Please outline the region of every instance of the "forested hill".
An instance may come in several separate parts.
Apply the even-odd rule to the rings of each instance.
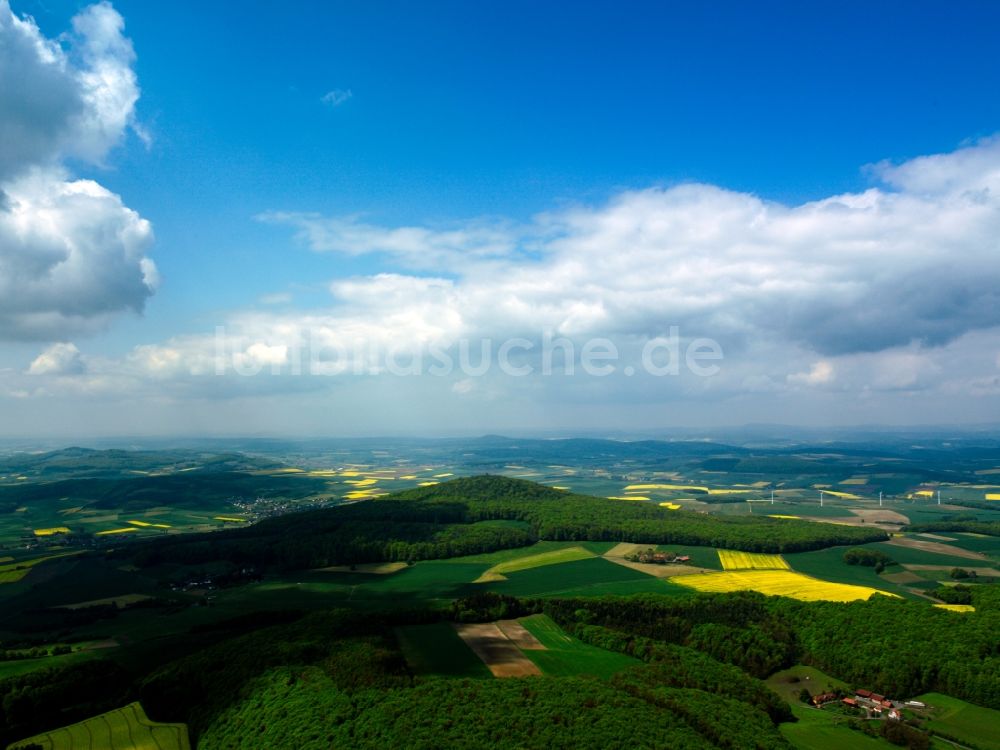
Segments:
[[[558,541],[618,541],[657,544],[701,545],[760,552],[788,552],[885,540],[887,535],[879,530],[784,519],[718,516],[682,511],[669,511],[649,503],[628,503],[556,490],[528,481],[489,475],[457,479],[347,506],[291,514],[261,522],[249,528],[211,534],[159,540],[138,548],[135,561],[142,566],[166,561],[196,563],[219,560],[277,566],[288,569],[382,561],[404,561],[450,557],[530,545],[540,539]]]

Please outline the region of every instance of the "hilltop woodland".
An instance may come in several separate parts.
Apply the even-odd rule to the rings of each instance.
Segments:
[[[296,513],[262,521],[251,527],[191,537],[163,539],[143,546],[134,554],[136,565],[145,566],[167,562],[199,564],[217,560],[264,565],[286,570],[368,562],[426,560],[452,557],[527,546],[540,540],[563,541],[602,541],[711,546],[748,551],[777,553],[806,551],[833,546],[883,541],[889,537],[881,530],[760,517],[714,516],[681,510],[671,511],[646,503],[626,503],[560,491],[526,481],[495,476],[456,479],[441,485],[423,487],[348,506]]]

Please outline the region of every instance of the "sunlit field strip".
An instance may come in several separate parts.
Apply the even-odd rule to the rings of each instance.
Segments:
[[[778,554],[763,554],[719,549],[718,554],[723,570],[790,570],[790,565]]]
[[[7,583],[15,583],[19,581],[30,572],[31,568],[45,561],[82,554],[83,550],[72,551],[60,553],[27,560],[13,561],[13,558],[6,558],[10,562],[0,565],[0,584]]]
[[[789,570],[753,570],[749,571],[732,571],[678,576],[668,579],[673,583],[689,587],[701,592],[724,593],[735,591],[752,590],[768,595],[784,596],[805,601],[834,601],[843,602],[868,599],[875,594],[897,596],[869,587],[823,581]]]
[[[964,604],[939,604],[933,604],[934,607],[950,611],[963,613],[974,612],[976,608],[972,605]]]
[[[56,535],[59,534],[69,534],[71,530],[67,527],[52,527],[50,528],[34,529],[34,535],[39,537]]]
[[[186,750],[190,747],[186,725],[154,722],[148,718],[139,703],[133,703],[123,708],[96,716],[79,723],[23,740],[14,746],[38,746],[55,750],[138,750]]]

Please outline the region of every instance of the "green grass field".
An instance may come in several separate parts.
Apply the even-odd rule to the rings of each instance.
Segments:
[[[927,722],[926,727],[961,742],[969,744],[982,750],[1000,750],[1000,711],[977,706],[949,696],[937,693],[928,693],[915,698],[929,706],[926,715],[931,719]]]
[[[682,589],[674,584],[653,578],[641,572],[596,557],[589,559],[580,560],[515,572],[508,575],[508,580],[479,584],[488,590],[499,593],[517,596],[549,596],[562,595],[566,596],[648,592],[671,593],[671,588]]]
[[[189,750],[190,746],[186,726],[182,724],[163,724],[149,720],[139,703],[133,703],[123,708],[96,716],[79,723],[20,741],[13,746],[36,744],[47,750]]]
[[[594,553],[580,546],[572,546],[561,549],[529,555],[512,559],[498,564],[491,568],[486,574],[493,573],[503,575],[530,569],[596,557]]]
[[[896,746],[884,740],[870,737],[859,731],[848,728],[844,719],[829,712],[807,707],[800,703],[791,707],[798,721],[794,723],[784,723],[779,726],[779,730],[783,737],[797,750],[887,750]]]
[[[434,675],[452,677],[492,679],[493,676],[489,669],[458,635],[449,622],[438,622],[430,624],[410,626],[398,628],[394,631],[401,650],[412,670],[418,675]]]
[[[908,599],[919,599],[903,587],[881,578],[872,567],[857,565],[849,565],[843,561],[844,547],[836,547],[809,552],[786,554],[784,557],[794,570],[825,580],[841,583],[866,586],[893,593]],[[892,566],[886,572],[903,572],[902,568]]]
[[[6,661],[0,661],[0,680],[29,673],[43,668],[60,667],[100,656],[101,651],[77,651],[69,654],[29,659],[21,659]]]
[[[797,665],[790,668],[776,673],[766,680],[768,687],[792,705],[799,702],[799,695],[802,689],[806,688],[813,694],[827,692],[833,689],[848,689],[848,684],[830,676],[813,667],[802,665]]]
[[[543,674],[557,676],[567,676],[583,674],[606,678],[621,670],[642,663],[632,657],[585,644],[564,632],[558,625],[545,615],[533,615],[520,621],[548,650],[523,650],[524,654],[542,670]]]

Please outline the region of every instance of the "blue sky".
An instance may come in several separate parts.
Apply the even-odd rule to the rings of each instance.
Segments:
[[[53,110],[45,121],[68,123],[44,153],[0,180],[21,179],[28,169],[62,170],[61,181],[92,179],[152,225],[141,252],[155,263],[159,281],[93,313],[28,325],[12,311],[0,349],[6,384],[7,433],[61,431],[60,413],[102,432],[268,431],[269,424],[245,419],[245,401],[274,403],[276,432],[324,431],[314,414],[353,406],[354,432],[416,431],[431,418],[436,432],[505,428],[592,429],[627,414],[609,428],[751,421],[975,421],[996,416],[997,343],[988,281],[997,270],[997,247],[988,240],[995,214],[960,219],[969,235],[951,248],[945,239],[919,251],[897,237],[908,216],[941,215],[942,229],[951,226],[938,163],[914,160],[939,153],[963,169],[963,189],[995,190],[996,134],[1000,129],[1000,66],[994,49],[1000,9],[995,3],[575,3],[245,3],[152,3],[123,0],[92,14],[115,39],[130,39],[134,58],[112,44],[100,54],[134,76],[135,101],[123,104],[97,147],[79,117]],[[377,330],[453,314],[462,324],[426,335],[537,336],[542,331],[611,338],[623,349],[638,347],[674,323],[719,340],[727,353],[722,381],[584,382],[570,389],[541,383],[409,380],[306,383],[278,376],[246,392],[245,385],[201,380],[189,360],[219,324],[238,329],[244,346],[286,347],[289,325]],[[656,305],[655,291],[564,274],[577,258],[595,268],[633,248],[631,235],[604,233],[609,216],[650,238],[673,212],[705,214],[704,232],[719,232],[719,244],[680,241],[668,226],[628,268],[711,265],[703,275],[739,285],[721,296],[743,299],[747,272],[759,294],[738,308]],[[711,217],[749,210],[765,216],[875,189],[887,200],[883,222],[863,226],[869,253],[885,244],[890,260],[849,257],[831,272],[825,259],[844,250],[846,239],[809,258],[794,238],[803,212],[751,241],[741,217],[721,232]],[[88,3],[13,0],[7,16],[34,19],[26,34],[59,41],[74,81],[85,80],[87,31],[68,32]],[[927,261],[902,282],[908,301],[932,293],[942,266],[957,268],[947,302],[879,311],[883,290],[857,285],[908,268],[911,253]],[[842,289],[852,306],[827,310],[808,295],[774,306],[767,274],[784,283],[790,275]],[[548,290],[563,303],[558,315],[510,281],[531,270],[572,285]],[[331,284],[376,278],[389,273],[398,284],[374,301],[353,287],[331,311]],[[136,370],[136,352],[150,346],[183,360],[175,379]],[[108,278],[109,291],[72,284],[55,296],[81,294],[81,308],[114,298],[127,282]],[[756,202],[753,208],[718,205],[712,191],[686,197],[671,191],[692,183]],[[132,425],[109,404],[145,403],[143,425]],[[381,410],[387,394],[434,408]],[[869,166],[884,162],[915,165],[916,179]],[[484,227],[501,247],[474,262]],[[446,292],[398,285],[429,278],[451,282]],[[524,300],[528,313],[488,315],[509,299]],[[421,229],[417,248],[385,233],[401,228]],[[212,429],[182,416],[195,410],[219,413]],[[869,408],[844,414],[843,403],[861,398]],[[780,263],[764,245],[788,241]],[[401,293],[407,298],[387,312],[380,300]],[[773,371],[754,369],[763,356],[781,365]],[[862,299],[875,306],[864,320],[855,313]],[[60,345],[58,365],[37,358]],[[844,330],[824,331],[813,310]],[[953,380],[956,362],[975,385]],[[24,101],[3,101],[13,120]],[[740,248],[749,241],[756,249],[752,265]],[[423,244],[448,250],[433,259]],[[651,298],[632,310],[623,300]],[[39,414],[38,425],[11,424]],[[924,203],[902,206],[901,193]]]

